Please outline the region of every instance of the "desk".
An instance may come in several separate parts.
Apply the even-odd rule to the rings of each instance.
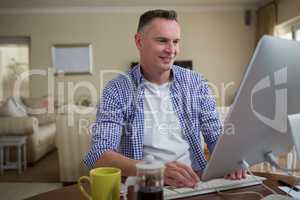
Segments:
[[[77,184],[75,185],[67,186],[63,188],[37,195],[25,200],[63,200],[67,199],[78,200],[86,200],[79,190]],[[203,200],[207,199],[214,200],[241,200],[239,199],[248,200],[259,200],[260,198],[256,195],[248,195],[242,196],[238,195],[234,196],[225,196],[219,195],[215,193],[211,193],[211,194],[195,196],[193,197],[182,198],[181,200]],[[256,175],[265,177],[268,179],[264,183],[273,189],[275,189],[279,193],[283,193],[276,187],[278,186],[277,181],[279,179],[284,180],[290,183],[294,184],[297,178],[292,177],[288,177],[284,175],[271,174],[265,173],[255,173]],[[265,196],[272,193],[267,190],[261,185],[256,185],[258,186],[253,186],[245,188],[239,189],[230,190],[230,192],[253,191],[259,192]]]

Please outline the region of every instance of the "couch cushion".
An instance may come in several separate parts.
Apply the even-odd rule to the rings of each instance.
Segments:
[[[22,96],[21,98],[18,98],[12,97],[18,108],[20,109],[28,115],[26,108],[26,106],[23,101],[23,100]]]
[[[26,107],[27,113],[30,115],[42,114],[46,114],[48,111],[48,105],[50,100],[51,102],[52,98],[50,97],[45,97],[43,98],[29,98],[23,99],[23,101]]]
[[[23,105],[18,104],[13,97],[10,97],[1,105],[0,110],[0,116],[17,117],[23,117],[28,115],[22,106]]]

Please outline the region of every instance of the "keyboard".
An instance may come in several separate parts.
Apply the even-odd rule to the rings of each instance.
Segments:
[[[247,175],[248,176],[244,179],[238,180],[231,180],[220,178],[204,182],[199,182],[197,186],[194,188],[177,188],[170,186],[168,186],[164,187],[164,199],[167,200],[180,198],[210,193],[220,191],[224,191],[226,190],[240,188],[248,186],[258,185],[262,183],[262,181],[266,180],[266,178],[257,176]]]
[[[265,197],[262,199],[260,200],[297,200],[296,198],[288,197],[290,196],[275,194],[271,194],[273,195],[269,195]]]

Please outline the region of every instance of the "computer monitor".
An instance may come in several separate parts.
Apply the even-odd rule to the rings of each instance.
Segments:
[[[221,177],[231,172],[242,168],[241,161],[246,161],[250,166],[265,161],[266,154],[270,152],[276,156],[290,152],[293,146],[293,142],[287,116],[290,114],[300,113],[300,42],[286,40],[268,36],[264,36],[258,44],[244,75],[234,101],[224,122],[224,132],[220,137],[216,145],[209,161],[202,175],[202,180],[207,180],[218,177]]]

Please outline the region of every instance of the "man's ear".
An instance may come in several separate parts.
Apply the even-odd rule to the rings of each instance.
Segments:
[[[142,35],[140,33],[136,33],[135,36],[135,42],[136,46],[140,51],[142,44]]]

